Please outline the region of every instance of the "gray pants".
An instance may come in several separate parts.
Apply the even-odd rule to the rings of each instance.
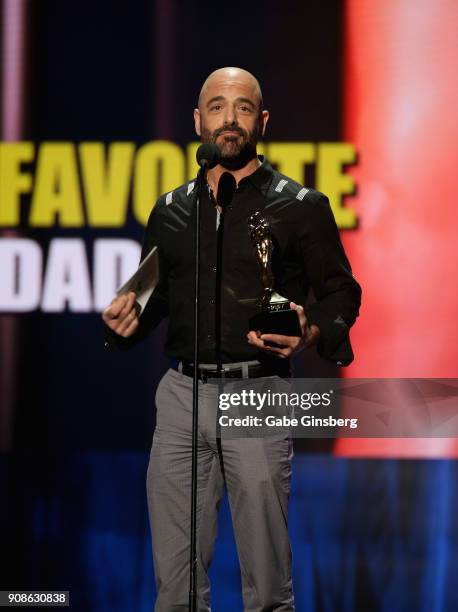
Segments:
[[[244,612],[279,611],[294,611],[291,571],[291,554],[287,530],[287,509],[290,489],[292,442],[285,434],[260,438],[217,439],[217,385],[199,382],[198,485],[197,516],[197,608],[199,612],[210,612],[210,585],[207,573],[211,562],[217,530],[217,512],[225,485],[227,489],[241,571]],[[156,395],[157,419],[147,476],[148,506],[153,539],[153,552],[157,590],[155,612],[188,611],[190,533],[192,397],[192,379],[170,369],[160,382]]]

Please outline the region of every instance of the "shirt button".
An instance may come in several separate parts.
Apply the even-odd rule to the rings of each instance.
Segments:
[[[212,334],[208,334],[207,337],[208,340],[212,340],[213,338]]]
[[[215,304],[215,300],[216,299],[212,298],[208,301],[210,301],[210,304],[213,304],[211,305]]]
[[[212,266],[211,268],[212,272],[216,273],[217,269],[217,268],[216,266]]]

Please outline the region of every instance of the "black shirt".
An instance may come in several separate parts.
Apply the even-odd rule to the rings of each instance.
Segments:
[[[205,189],[201,201],[200,338],[200,363],[234,362],[258,359],[258,349],[247,342],[248,321],[258,310],[257,302],[262,293],[260,271],[248,230],[248,218],[260,210],[269,221],[274,244],[272,260],[276,291],[281,295],[304,306],[311,288],[317,301],[306,306],[308,324],[315,324],[320,328],[319,354],[344,366],[354,359],[347,331],[357,318],[360,303],[361,289],[353,277],[328,200],[321,192],[306,188],[276,171],[265,160],[254,173],[240,181],[230,204],[219,214],[210,193]],[[171,192],[160,197],[150,215],[145,234],[142,259],[154,246],[158,246],[161,281],[142,314],[136,334],[127,340],[109,332],[109,342],[126,349],[141,339],[168,314],[169,324],[165,352],[168,357],[193,362],[195,193],[193,180]]]

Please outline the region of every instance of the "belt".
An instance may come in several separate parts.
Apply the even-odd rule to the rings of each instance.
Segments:
[[[200,364],[198,368],[198,378],[204,382],[209,378],[240,378],[245,379],[252,378],[265,377],[277,375],[287,379],[291,376],[290,365],[287,360],[277,360],[265,363],[257,361],[250,361],[222,364],[218,370],[218,364]],[[175,360],[171,360],[171,368],[189,377],[194,377],[194,372],[195,368],[193,363]]]
[[[222,364],[219,370],[217,364],[201,364],[198,368],[198,378],[204,382],[209,378],[240,378],[245,379],[273,375],[264,366],[257,361],[249,361],[245,362],[229,363]],[[172,360],[171,364],[171,368],[189,377],[194,377],[195,368],[193,363]]]

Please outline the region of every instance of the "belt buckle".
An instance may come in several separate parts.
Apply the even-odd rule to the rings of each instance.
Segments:
[[[230,369],[228,367],[222,377],[225,378],[244,378],[243,373],[243,368],[238,368]]]

